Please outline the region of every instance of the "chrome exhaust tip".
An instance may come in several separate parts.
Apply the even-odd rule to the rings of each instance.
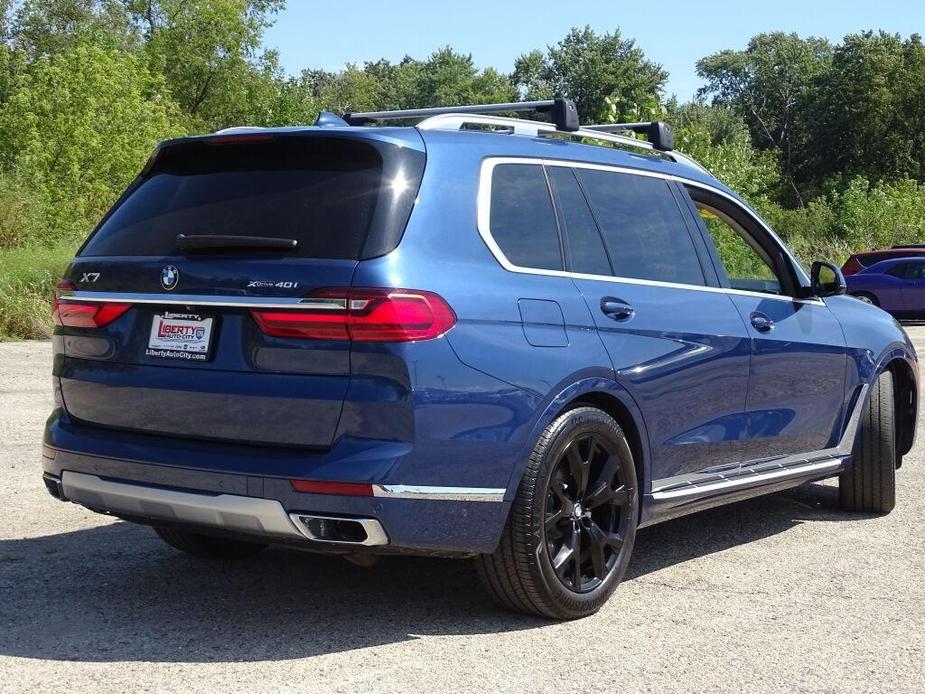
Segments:
[[[313,541],[340,545],[377,546],[387,545],[389,541],[384,529],[378,520],[367,518],[350,518],[327,516],[305,513],[291,513],[290,518],[298,530],[309,539]]]

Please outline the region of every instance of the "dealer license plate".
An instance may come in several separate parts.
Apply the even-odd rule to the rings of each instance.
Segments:
[[[192,314],[166,312],[154,315],[147,349],[145,354],[150,357],[199,361],[208,361],[212,334],[213,318]]]

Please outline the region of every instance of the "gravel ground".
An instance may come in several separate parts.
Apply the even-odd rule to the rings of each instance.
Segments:
[[[39,444],[42,424],[50,409],[50,346],[47,342],[0,343],[0,616],[0,690],[167,691],[434,691],[438,690],[603,691],[925,691],[925,457],[920,444],[898,472],[898,508],[887,518],[841,514],[834,484],[822,483],[694,515],[640,531],[628,577],[602,612],[578,622],[555,624],[498,611],[482,593],[468,562],[395,558],[365,570],[340,560],[276,548],[246,563],[194,561],[171,551],[147,529],[104,517],[50,498],[40,480]],[[921,353],[925,353],[925,328],[909,328]]]

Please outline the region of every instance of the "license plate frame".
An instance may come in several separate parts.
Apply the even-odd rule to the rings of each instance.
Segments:
[[[145,353],[147,357],[183,361],[207,361],[211,359],[213,337],[215,330],[215,316],[193,313],[184,313],[168,311],[160,311],[153,315]]]

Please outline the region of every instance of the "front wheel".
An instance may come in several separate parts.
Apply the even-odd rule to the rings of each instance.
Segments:
[[[639,494],[632,453],[621,429],[612,417],[594,407],[578,407],[559,416],[544,432],[531,455],[496,552],[475,558],[480,578],[496,600],[510,609],[557,619],[575,619],[595,613],[608,599],[626,572],[634,543],[638,516]]]
[[[896,453],[894,384],[891,372],[885,371],[872,385],[867,409],[862,419],[852,455],[852,461],[849,468],[839,475],[839,498],[841,509],[849,511],[886,514],[895,508],[895,476],[897,457]]]

